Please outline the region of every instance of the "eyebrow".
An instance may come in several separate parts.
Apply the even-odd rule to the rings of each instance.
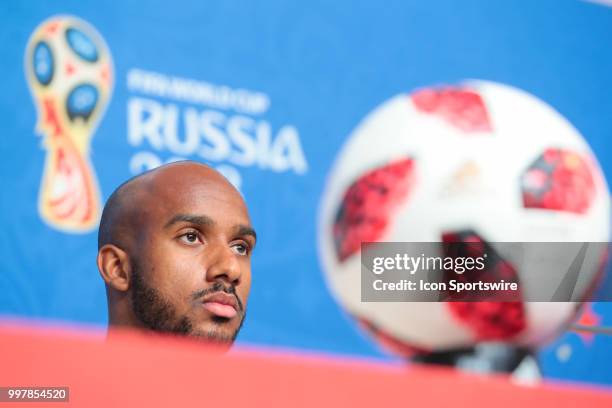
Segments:
[[[236,227],[237,231],[236,235],[247,235],[252,236],[255,241],[257,240],[257,235],[255,231],[252,227],[244,225],[239,225]]]
[[[207,216],[203,215],[178,214],[173,217],[164,225],[164,229],[168,228],[173,225],[180,222],[186,222],[198,225],[199,226],[212,226],[216,223],[213,219]]]
[[[182,222],[186,222],[200,226],[213,226],[216,224],[214,220],[208,216],[202,215],[178,214],[173,217],[164,225],[164,229],[168,228],[175,224]],[[247,225],[238,225],[236,228],[236,235],[247,235],[251,236],[257,241],[257,235],[255,230],[251,227]]]

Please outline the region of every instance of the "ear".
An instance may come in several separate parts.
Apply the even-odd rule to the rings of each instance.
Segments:
[[[98,251],[97,264],[100,275],[107,285],[119,291],[124,292],[128,290],[130,285],[130,278],[131,270],[128,256],[126,252],[120,248],[111,244],[106,244]]]

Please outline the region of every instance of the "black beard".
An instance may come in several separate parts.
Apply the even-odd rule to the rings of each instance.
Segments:
[[[241,320],[239,326],[231,336],[220,332],[214,329],[203,332],[199,330],[195,330],[192,321],[186,316],[178,316],[175,307],[169,302],[155,289],[147,284],[142,277],[142,271],[136,261],[132,263],[132,277],[131,300],[132,308],[136,317],[146,328],[156,332],[168,333],[198,338],[207,341],[217,343],[233,343],[235,340],[243,324],[246,314],[246,310],[243,311]],[[227,323],[230,320],[222,317],[214,316],[212,321],[220,325]]]

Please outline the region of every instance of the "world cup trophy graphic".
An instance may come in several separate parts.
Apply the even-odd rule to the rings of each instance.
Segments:
[[[113,69],[112,58],[106,43],[94,27],[75,16],[62,15],[51,17],[40,24],[31,35],[26,48],[25,61],[26,78],[37,110],[36,130],[43,138],[43,147],[46,151],[44,171],[39,192],[38,205],[40,215],[45,222],[56,229],[68,232],[86,232],[96,228],[101,212],[100,193],[96,176],[90,158],[91,142],[98,124],[110,99],[113,86]]]

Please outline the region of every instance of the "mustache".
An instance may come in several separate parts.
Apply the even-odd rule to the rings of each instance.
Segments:
[[[211,287],[204,289],[199,290],[193,293],[192,294],[192,300],[196,301],[200,299],[213,293],[219,292],[223,292],[232,295],[236,298],[238,308],[241,312],[243,309],[243,305],[239,297],[236,292],[235,286],[233,285],[226,286],[220,282],[215,282]]]

